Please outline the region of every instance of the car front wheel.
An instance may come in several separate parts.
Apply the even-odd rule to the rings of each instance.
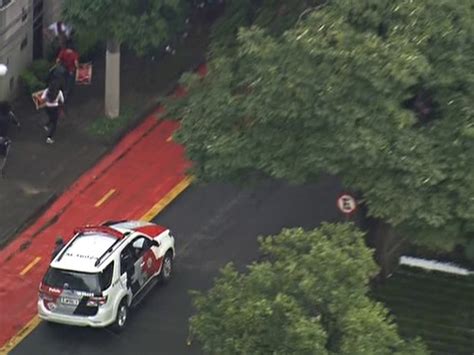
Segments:
[[[160,274],[160,278],[162,282],[162,283],[166,283],[171,279],[173,270],[173,259],[172,254],[171,252],[167,252],[164,257],[163,262],[162,269]]]

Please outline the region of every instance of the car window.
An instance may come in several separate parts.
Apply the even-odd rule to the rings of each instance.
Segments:
[[[134,252],[137,258],[138,258],[147,250],[151,247],[151,240],[148,238],[142,236],[137,238],[132,242],[132,246],[134,250]]]
[[[46,274],[43,281],[47,285],[56,288],[95,293],[101,292],[100,287],[99,278],[99,274],[95,273],[85,273],[59,269],[54,268],[50,268]]]
[[[144,244],[144,238],[142,237],[138,237],[140,238],[135,239],[132,244],[133,248],[138,249],[142,249]]]
[[[138,237],[138,238],[134,240],[132,244],[134,248],[141,249],[146,249],[150,247],[151,242],[149,238],[143,237]]]
[[[103,291],[108,289],[110,286],[112,282],[114,269],[114,262],[112,261],[102,272],[100,275],[100,282],[101,288]]]

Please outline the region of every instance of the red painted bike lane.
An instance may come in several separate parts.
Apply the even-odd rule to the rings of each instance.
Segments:
[[[19,332],[36,314],[36,304],[38,285],[49,263],[55,240],[59,234],[67,240],[72,237],[73,228],[83,225],[99,223],[109,219],[119,219],[140,218],[158,201],[185,178],[185,173],[189,163],[185,160],[183,148],[171,140],[171,135],[179,124],[174,121],[157,121],[158,110],[145,119],[143,123],[125,137],[112,152],[107,155],[93,168],[82,176],[32,225],[21,234],[6,248],[0,252],[0,329],[0,347]]]

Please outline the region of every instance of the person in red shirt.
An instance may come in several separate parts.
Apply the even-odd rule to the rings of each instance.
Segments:
[[[67,99],[74,85],[75,81],[76,70],[77,70],[79,63],[79,55],[74,49],[71,40],[68,40],[65,48],[61,49],[58,55],[56,62],[61,65],[66,69],[65,76],[65,87],[64,93]]]

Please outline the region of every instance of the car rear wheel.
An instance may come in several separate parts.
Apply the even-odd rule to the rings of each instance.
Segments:
[[[172,252],[168,251],[165,255],[163,261],[162,269],[160,275],[160,279],[162,283],[166,283],[171,279],[173,270],[173,261]]]
[[[125,327],[127,323],[129,310],[128,309],[126,298],[124,298],[120,303],[117,312],[115,321],[113,325],[113,329],[117,332],[121,332]]]

